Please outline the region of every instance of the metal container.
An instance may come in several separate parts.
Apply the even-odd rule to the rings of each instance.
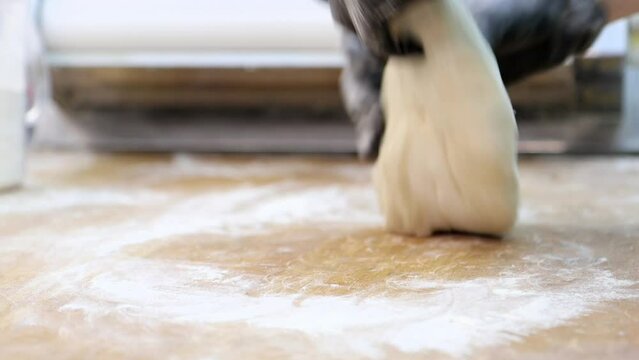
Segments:
[[[621,148],[628,148],[639,149],[639,16],[635,15],[629,19],[628,53],[626,57],[623,84],[623,102],[622,117],[623,121],[618,137]]]
[[[18,187],[22,182],[24,170],[25,152],[25,116],[27,108],[27,38],[28,0],[0,0],[0,191]]]

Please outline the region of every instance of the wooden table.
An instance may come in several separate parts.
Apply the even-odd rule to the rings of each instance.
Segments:
[[[456,235],[419,239],[390,235],[383,232],[370,181],[370,166],[345,159],[200,157],[196,156],[106,156],[50,153],[32,155],[27,184],[23,190],[0,196],[0,358],[205,359],[412,358],[639,359],[639,158],[536,158],[522,160],[523,204],[518,227],[503,241]]]

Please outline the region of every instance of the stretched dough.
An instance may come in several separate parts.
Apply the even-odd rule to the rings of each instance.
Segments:
[[[385,136],[374,172],[374,180],[381,208],[385,215],[388,231],[419,236],[427,236],[439,231],[455,231],[491,235],[501,235],[509,231],[516,221],[518,204],[517,131],[513,110],[501,78],[495,58],[469,13],[458,0],[428,0],[414,2],[391,23],[391,33],[396,34],[411,34],[424,44],[425,56],[390,57],[383,76],[382,99],[387,123]]]

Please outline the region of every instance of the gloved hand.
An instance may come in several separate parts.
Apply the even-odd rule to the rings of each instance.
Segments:
[[[606,12],[598,0],[464,0],[496,55],[504,83],[509,84],[533,73],[559,65],[572,55],[585,51],[591,44],[606,22]],[[346,107],[357,128],[359,155],[364,158],[375,158],[384,130],[384,123],[379,97],[383,68],[385,61],[383,56],[376,55],[361,38],[360,34],[345,34],[345,46],[348,60],[342,76],[342,89]]]
[[[375,158],[381,144],[381,140],[384,130],[384,119],[380,101],[380,93],[383,71],[385,62],[373,54],[360,40],[353,32],[345,32],[343,38],[343,45],[346,55],[347,62],[341,76],[341,91],[345,107],[350,118],[354,122],[357,138],[357,150],[362,158]]]
[[[329,0],[332,13],[335,20],[349,30],[357,34],[369,50],[377,56],[381,58],[385,58],[390,55],[401,54],[416,52],[421,52],[420,46],[410,39],[392,39],[387,26],[388,20],[394,16],[399,11],[408,3],[413,0]]]
[[[560,65],[570,56],[584,52],[589,47],[606,24],[607,16],[606,11],[599,0],[464,0],[485,37],[493,49],[500,67],[502,78],[507,85],[533,73]]]

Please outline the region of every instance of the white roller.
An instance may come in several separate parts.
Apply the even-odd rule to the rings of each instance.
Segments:
[[[93,0],[56,0],[44,2],[42,16],[43,25],[47,46],[54,51],[171,51],[268,50],[339,50],[339,34],[332,21],[328,7],[325,3],[312,0],[279,0],[273,1],[255,0]]]

